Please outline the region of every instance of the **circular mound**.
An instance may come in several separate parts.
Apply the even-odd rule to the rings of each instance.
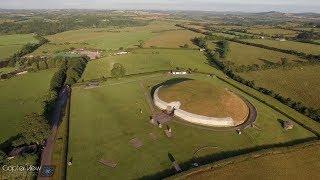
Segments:
[[[166,102],[174,102],[179,101],[181,105],[180,105],[179,109],[195,114],[203,116],[221,118],[231,117],[235,126],[243,123],[246,119],[248,115],[249,111],[247,106],[243,100],[239,97],[233,93],[222,87],[209,83],[201,81],[193,80],[188,80],[175,84],[161,87],[158,92],[158,95],[160,99]]]

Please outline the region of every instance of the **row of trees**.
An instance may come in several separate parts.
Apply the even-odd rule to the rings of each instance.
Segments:
[[[55,16],[49,16],[45,18],[35,18],[28,20],[20,22],[5,22],[1,24],[0,29],[0,34],[28,33],[34,33],[42,35],[47,35],[54,34],[62,32],[69,30],[83,28],[90,28],[95,27],[99,28],[112,27],[123,27],[138,26],[142,26],[147,25],[150,21],[143,20],[139,20],[128,17],[120,16],[111,16],[90,14],[82,15],[78,14],[76,15],[68,15],[64,16],[62,15],[57,17]]]
[[[35,36],[38,41],[38,43],[29,43],[23,46],[23,48],[16,53],[11,57],[8,60],[8,65],[12,67],[16,66],[17,63],[19,63],[23,56],[27,55],[27,54],[31,53],[37,49],[44,44],[48,43],[49,41],[45,38],[41,36]]]

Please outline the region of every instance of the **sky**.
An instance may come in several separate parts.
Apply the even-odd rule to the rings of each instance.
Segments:
[[[286,12],[320,12],[320,0],[0,0],[0,9],[142,9],[165,10],[194,10],[217,11],[232,11],[255,12],[277,11]]]

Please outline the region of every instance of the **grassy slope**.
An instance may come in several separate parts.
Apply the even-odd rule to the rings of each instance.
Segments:
[[[145,47],[153,47],[151,46],[159,47],[178,48],[183,45],[188,43],[189,47],[196,48],[196,47],[191,41],[191,39],[195,37],[202,36],[201,34],[190,31],[184,30],[173,30],[171,31],[167,31],[160,33],[156,36],[146,41]]]
[[[233,62],[237,65],[244,65],[259,64],[263,64],[265,59],[266,60],[272,62],[278,62],[282,59],[280,58],[286,57],[289,61],[296,60],[303,60],[295,56],[279,52],[268,50],[261,48],[245,45],[233,42],[230,42],[230,52],[227,58],[229,61]]]
[[[0,60],[4,58],[8,58],[9,57],[22,48],[22,46],[28,43],[32,43],[37,41],[36,40],[31,34],[17,34],[13,35],[6,35],[0,36]]]
[[[320,53],[320,45],[311,44],[307,43],[296,42],[292,41],[282,41],[284,42],[274,40],[264,39],[248,39],[244,41],[260,44],[266,45],[268,46],[282,49],[293,50],[300,52],[303,52],[308,54],[312,54],[319,55]]]
[[[149,118],[148,107],[144,98],[142,89],[135,78],[128,79],[122,84],[117,84],[120,82],[111,80],[101,88],[86,90],[80,87],[74,88],[72,95],[70,127],[69,158],[73,156],[73,165],[68,168],[68,179],[74,179],[94,177],[97,179],[128,179],[137,178],[147,175],[153,174],[165,169],[170,168],[171,164],[167,154],[171,152],[179,163],[187,161],[191,159],[195,150],[200,147],[205,146],[218,146],[218,149],[200,152],[197,156],[205,156],[211,154],[215,157],[220,157],[219,153],[226,151],[231,151],[263,145],[286,142],[302,138],[313,137],[313,134],[296,124],[293,130],[287,132],[283,130],[277,119],[285,119],[285,117],[268,107],[220,81],[202,75],[192,77],[212,82],[219,86],[225,86],[249,99],[258,109],[258,118],[256,124],[263,130],[249,129],[244,130],[243,135],[239,136],[236,132],[217,132],[185,125],[174,121],[169,124],[173,130],[174,138],[168,139],[165,137],[161,129],[154,127],[148,123]],[[146,86],[152,86],[169,78],[154,77],[147,79],[140,78]],[[118,165],[115,169],[111,169],[96,162],[102,158],[117,161]],[[141,149],[137,150],[130,146],[129,140],[136,136],[143,141],[144,145]],[[151,131],[158,136],[159,140],[153,142],[148,135]],[[139,114],[139,109],[142,109],[143,113]]]
[[[267,28],[259,29],[261,28],[257,28],[255,29],[249,29],[248,32],[253,33],[263,33],[271,36],[279,34],[281,34],[289,36],[295,36],[297,32],[295,31],[282,29],[272,28]]]
[[[82,79],[87,80],[98,78],[105,76],[106,77],[110,76],[110,72],[114,63],[120,63],[124,65],[126,69],[126,74],[133,74],[145,72],[149,72],[159,70],[173,69],[176,67],[193,68],[191,69],[197,68],[202,71],[210,72],[212,68],[208,66],[204,56],[202,53],[196,50],[187,50],[179,49],[175,50],[167,49],[137,49],[127,55],[107,57],[103,58],[99,60],[89,62],[85,71],[83,75]]]
[[[0,129],[0,143],[12,136],[16,135],[19,131],[18,127],[19,123],[23,118],[26,113],[37,112],[41,110],[42,97],[46,92],[48,90],[51,77],[55,71],[54,69],[34,73],[30,73],[9,79],[8,80],[0,81],[0,112],[1,116],[0,121],[1,124]]]
[[[183,179],[196,179],[201,180],[214,178],[215,179],[255,179],[263,177],[263,179],[319,179],[320,177],[318,170],[320,167],[319,156],[320,158],[320,150],[319,152],[320,144],[318,143],[314,145],[302,148],[291,149],[286,152],[275,154],[270,154],[262,156],[252,158],[238,162],[227,165],[222,165],[222,167],[215,168],[214,170],[210,170],[204,171],[188,176],[183,177]]]
[[[320,79],[316,77],[320,69],[319,66],[310,67],[312,66],[307,66],[307,67],[291,69],[292,70],[285,70],[281,69],[261,71],[255,72],[243,73],[240,75],[249,80],[254,80],[258,86],[267,87],[265,88],[271,89],[287,97],[289,97],[295,100],[300,101],[309,106],[314,106],[312,107],[320,108],[320,98],[318,94],[320,91],[319,83],[320,85]]]

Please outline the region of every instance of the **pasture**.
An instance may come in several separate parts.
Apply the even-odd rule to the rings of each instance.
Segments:
[[[297,33],[296,31],[283,29],[277,28],[251,28],[253,29],[248,29],[248,31],[249,33],[265,35],[269,36],[282,35],[286,36],[291,37],[295,36]]]
[[[128,53],[130,54],[115,56],[111,56],[100,59],[99,60],[91,61],[87,64],[87,67],[82,77],[83,80],[97,79],[103,77],[110,77],[110,73],[114,63],[121,63],[126,69],[126,74],[133,74],[163,70],[169,70],[174,69],[177,67],[188,69],[189,68],[194,69],[198,69],[199,71],[210,72],[212,71],[212,67],[209,66],[205,57],[201,51],[197,50],[173,49],[135,49]]]
[[[320,146],[319,142],[314,144],[306,145],[303,147],[298,146],[290,149],[272,150],[270,152],[266,151],[265,154],[258,156],[259,155],[246,158],[235,158],[235,160],[230,160],[231,163],[227,164],[228,160],[222,161],[220,165],[219,161],[212,169],[208,168],[202,171],[197,172],[188,174],[187,172],[184,176],[179,176],[171,179],[183,179],[190,180],[195,179],[199,180],[214,179],[238,179],[240,180],[255,179],[263,177],[263,179],[319,179],[320,177],[318,170],[320,168],[320,164],[317,158],[320,156],[320,152],[319,150]]]
[[[0,143],[13,136],[19,134],[19,122],[25,117],[26,113],[37,112],[41,111],[41,106],[43,98],[49,87],[51,77],[55,71],[55,69],[50,70],[42,71],[35,73],[29,73],[6,80],[0,80],[0,112],[1,116],[0,121],[1,124],[0,129],[1,134],[0,137]]]
[[[159,34],[152,38],[146,41],[145,47],[156,47],[175,48],[179,48],[186,44],[190,47],[193,48],[198,48],[191,42],[191,38],[192,39],[195,37],[204,36],[201,34],[186,30],[171,30],[167,31],[161,32]]]
[[[6,59],[4,58],[8,58],[21,49],[23,46],[24,45],[28,43],[35,43],[38,41],[30,34],[16,34],[12,35],[4,35],[0,36],[0,61]]]
[[[279,52],[251,46],[233,42],[230,42],[230,52],[227,58],[226,57],[227,60],[232,62],[236,65],[249,65],[256,64],[273,63],[280,62],[282,57],[283,58],[287,58],[289,62],[290,61],[296,61],[301,60],[299,61],[304,61],[304,60],[298,57],[291,55]]]
[[[320,97],[318,93],[320,90],[319,83],[320,85],[320,80],[317,75],[320,70],[320,66],[304,66],[306,67],[301,67],[288,70],[282,69],[278,69],[262,71],[245,73],[239,74],[246,79],[255,81],[256,85],[264,87],[275,91],[286,97],[289,97],[296,101],[299,101],[306,105],[311,107],[320,108]]]
[[[258,44],[262,44],[268,46],[277,48],[282,49],[288,50],[292,50],[309,54],[319,55],[320,53],[320,45],[310,44],[311,43],[306,43],[291,41],[281,41],[266,39],[247,39],[246,42],[250,42]]]
[[[202,75],[194,75],[186,76],[187,78],[200,79],[212,83],[216,86],[227,88],[242,95],[255,105],[258,111],[258,115],[256,123],[260,130],[253,128],[245,129],[240,136],[234,131],[214,131],[197,126],[191,126],[176,119],[168,124],[173,132],[173,138],[167,138],[162,130],[149,123],[150,110],[144,95],[145,91],[149,91],[155,85],[171,78],[166,75],[153,75],[135,78],[127,78],[119,80],[110,80],[93,89],[86,89],[82,87],[74,87],[71,99],[70,133],[68,159],[73,158],[72,166],[67,166],[67,179],[86,179],[90,178],[99,179],[121,179],[158,178],[165,177],[172,173],[170,160],[167,154],[171,153],[182,168],[190,168],[194,158],[202,157],[219,158],[236,154],[240,149],[251,148],[258,146],[288,142],[299,139],[314,137],[312,133],[296,124],[292,131],[283,130],[278,120],[287,118],[270,108],[219,80]],[[133,137],[142,140],[143,146],[138,149],[134,148],[129,142]],[[114,168],[108,167],[98,162],[100,159],[114,161],[118,165]],[[205,146],[212,147],[195,153],[198,149]],[[156,140],[151,137],[151,132]]]

